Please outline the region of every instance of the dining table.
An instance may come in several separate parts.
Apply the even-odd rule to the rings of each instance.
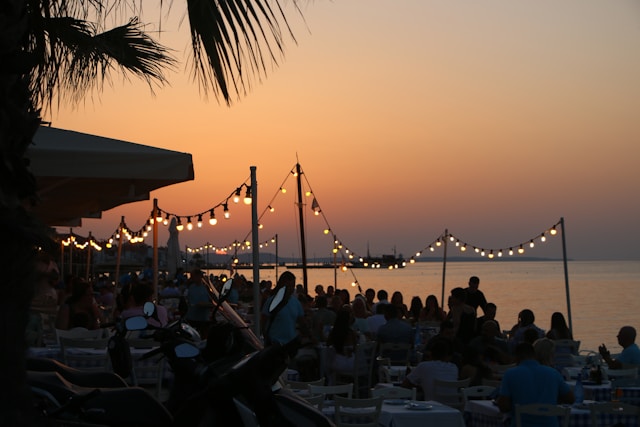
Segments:
[[[464,416],[467,427],[507,427],[511,425],[511,416],[507,413],[502,413],[492,400],[471,400],[466,403],[464,410],[465,414]],[[590,407],[599,403],[594,401],[584,401],[583,403],[571,405],[571,409],[569,423],[569,427],[591,427],[591,416]],[[639,427],[637,417],[633,416],[625,416],[606,414],[599,414],[598,425],[614,425],[617,423],[622,423],[627,427]]]

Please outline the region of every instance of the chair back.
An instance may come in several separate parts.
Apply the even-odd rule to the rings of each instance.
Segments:
[[[372,397],[381,397],[385,399],[402,399],[404,398],[416,401],[415,400],[417,395],[416,388],[414,387],[410,389],[404,387],[392,386],[390,387],[386,387],[372,388],[370,391]]]
[[[468,400],[486,400],[491,398],[495,394],[496,388],[491,386],[480,385],[478,386],[474,386],[466,387],[462,389],[463,403],[465,406]]]
[[[144,360],[140,360],[132,355],[132,372],[129,381],[132,385],[137,386],[154,385],[154,396],[159,398],[162,388],[162,384],[164,379],[165,369],[165,359],[164,354],[160,353],[155,356]],[[152,339],[142,338],[128,338],[127,341],[132,350],[145,350],[149,351],[153,348],[160,345]]]
[[[412,345],[409,343],[380,343],[378,353],[379,357],[384,358],[389,358],[391,365],[408,365],[410,360]]]
[[[321,394],[314,394],[316,395],[311,395],[303,397],[302,397],[306,402],[315,407],[320,411],[322,411],[323,401],[324,403],[325,397],[325,396]]]
[[[55,328],[55,333],[57,342],[60,346],[60,339],[64,337],[65,338],[96,339],[103,338],[104,330],[99,328],[94,330],[90,330],[82,327],[77,327],[67,330],[59,329]]]
[[[381,397],[362,399],[354,399],[335,396],[335,422],[337,427],[346,427],[350,426],[367,427],[379,427],[379,418],[381,410],[383,398]]]
[[[354,385],[352,382],[348,384],[332,385],[308,385],[308,390],[311,395],[322,394],[326,399],[328,395],[329,396],[340,395],[344,395],[345,397],[352,398]]]
[[[578,355],[579,351],[580,341],[577,341],[569,339],[563,339],[559,340],[554,340],[555,347],[554,354],[553,362],[556,369],[562,370],[563,368],[573,366],[576,364],[574,357]]]
[[[454,381],[449,381],[437,379],[434,379],[434,400],[451,407],[461,410],[464,408],[464,398],[461,390],[468,387],[471,379],[467,378],[462,380]]]
[[[375,364],[375,355],[377,344],[375,341],[368,341],[358,344],[355,349],[354,364],[352,371],[346,372],[336,372],[336,380],[339,382],[354,382],[354,392],[357,397],[365,397],[372,384],[373,365]]]
[[[67,365],[82,370],[102,372],[111,370],[110,358],[107,350],[108,338],[96,339],[68,338],[60,337],[60,349],[63,361]]]
[[[289,388],[293,390],[308,390],[310,385],[314,385],[323,386],[325,381],[324,378],[319,378],[321,379],[310,381],[301,381],[285,380],[285,385]]]
[[[640,425],[640,407],[629,403],[619,402],[602,402],[590,406],[591,427],[599,427],[601,419],[606,415],[606,422],[602,423],[604,425],[633,425],[632,419],[635,418],[635,424]]]
[[[515,407],[516,427],[522,427],[524,423],[522,418],[525,417],[529,420],[525,425],[534,425],[535,417],[561,417],[561,427],[568,427],[569,425],[570,414],[571,408],[568,406],[564,407],[553,404],[535,403],[533,404],[519,405],[518,403]]]
[[[615,383],[615,381],[624,378],[629,378],[634,379],[638,377],[638,370],[637,366],[632,368],[622,369],[607,369],[606,372],[608,379]]]

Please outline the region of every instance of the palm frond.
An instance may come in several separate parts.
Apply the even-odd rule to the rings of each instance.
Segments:
[[[231,103],[231,96],[242,96],[251,86],[253,77],[259,79],[267,73],[267,64],[277,65],[278,59],[277,54],[283,54],[284,39],[283,28],[287,30],[291,38],[295,41],[283,11],[278,1],[252,0],[188,0],[188,13],[191,31],[193,58],[193,74],[206,95],[211,89],[217,98],[222,97],[227,104]],[[277,7],[275,13],[269,3],[275,3]]]

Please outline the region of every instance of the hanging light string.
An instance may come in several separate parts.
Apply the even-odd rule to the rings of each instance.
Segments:
[[[90,246],[92,248],[98,251],[102,251],[102,248],[90,233],[86,238],[70,232],[65,239],[61,239],[61,244],[66,247],[70,246],[72,243],[77,249],[83,250]]]
[[[234,190],[225,198],[217,204],[203,211],[191,214],[179,214],[170,212],[159,207],[157,209],[156,218],[150,217],[150,223],[153,224],[153,221],[161,221],[165,225],[169,224],[171,217],[175,217],[177,223],[176,227],[178,231],[182,231],[186,227],[182,222],[183,217],[187,222],[186,226],[187,230],[193,230],[193,220],[197,221],[197,227],[202,229],[203,223],[203,217],[207,214],[209,215],[208,220],[210,225],[216,225],[218,221],[215,215],[216,208],[223,208],[223,215],[224,219],[230,219],[229,200],[236,204],[243,198],[245,206],[252,204],[252,190],[250,184],[250,177]],[[245,190],[244,199],[242,194],[243,188]]]
[[[478,255],[489,259],[500,258],[505,254],[509,256],[517,255],[521,255],[525,253],[526,248],[534,248],[537,241],[543,243],[547,241],[547,236],[553,236],[557,235],[557,227],[561,224],[558,220],[554,225],[538,234],[534,237],[513,245],[509,245],[499,248],[486,248],[479,245],[474,245],[462,240],[450,233],[442,234],[434,241],[410,258],[410,263],[414,263],[416,258],[421,256],[425,251],[434,252],[436,247],[442,246],[446,239],[457,247],[462,252],[466,252],[469,250]]]
[[[136,231],[132,231],[132,230],[126,223],[123,218],[121,222],[116,229],[107,240],[106,247],[111,249],[112,245],[120,240],[121,233],[126,239],[126,241],[132,244],[140,243],[144,242],[144,240],[148,235],[148,234],[151,229],[151,216],[153,216],[153,212],[147,220],[145,224]]]

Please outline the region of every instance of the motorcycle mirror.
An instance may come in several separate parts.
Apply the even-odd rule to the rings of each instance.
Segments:
[[[232,279],[228,279],[230,280],[225,281],[220,292],[220,296],[223,297],[225,297],[229,292],[232,286]]]
[[[135,316],[133,317],[127,318],[125,321],[125,326],[127,330],[132,331],[138,330],[142,330],[146,329],[147,325],[147,321],[144,317],[140,316]]]
[[[143,306],[143,311],[145,315],[145,316],[149,317],[153,316],[156,310],[156,307],[154,303],[152,302],[145,302]]]
[[[198,348],[191,344],[186,343],[182,343],[175,347],[175,353],[178,358],[189,358],[197,356],[200,352]]]
[[[273,298],[271,302],[269,307],[269,311],[270,313],[274,311],[279,304],[283,301],[285,294],[286,290],[286,286],[282,286],[276,293]]]

